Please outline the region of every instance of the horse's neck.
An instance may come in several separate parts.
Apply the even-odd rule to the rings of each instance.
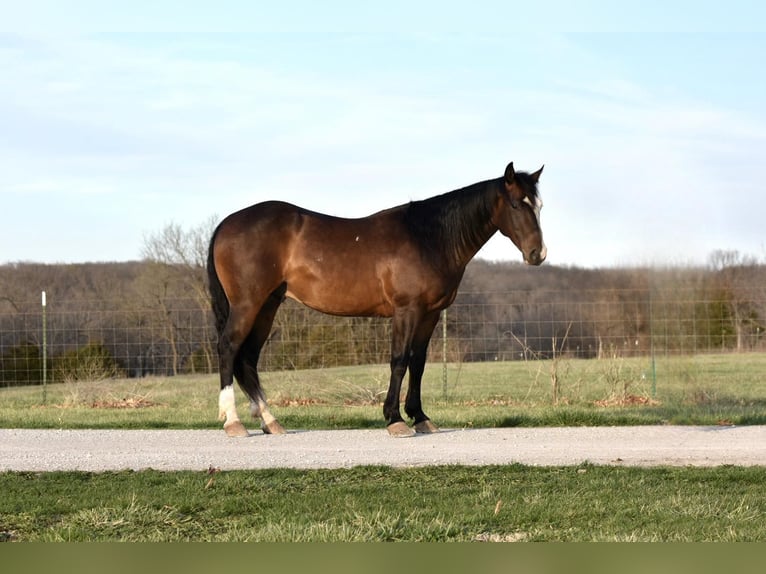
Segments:
[[[489,240],[496,232],[497,228],[493,225],[489,225],[486,229],[483,230],[481,235],[478,235],[472,240],[464,242],[457,251],[458,255],[456,262],[464,268],[478,252]]]
[[[477,188],[469,192],[477,195],[465,204],[466,209],[459,209],[460,218],[456,225],[453,221],[451,235],[453,243],[450,247],[454,265],[463,269],[468,263],[496,232],[497,228],[492,221],[492,209],[493,199],[496,195],[496,181],[487,181],[476,184]],[[456,196],[455,201],[461,201]],[[461,193],[466,193],[470,190],[466,190]]]

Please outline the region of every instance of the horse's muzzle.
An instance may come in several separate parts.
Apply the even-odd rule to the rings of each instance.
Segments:
[[[536,266],[542,264],[545,259],[547,255],[547,250],[545,246],[540,249],[534,249],[529,252],[525,258],[525,263]]]

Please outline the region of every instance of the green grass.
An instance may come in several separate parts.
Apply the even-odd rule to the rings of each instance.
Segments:
[[[446,388],[442,380],[442,364],[432,362],[427,366],[423,393],[424,409],[438,425],[447,428],[529,426],[676,424],[766,424],[766,390],[763,375],[766,370],[766,354],[728,355],[658,358],[654,370],[649,359],[574,360],[449,364]],[[0,426],[7,428],[218,428],[217,413],[218,382],[216,376],[180,376],[168,378],[127,379],[48,385],[46,401],[43,405],[41,387],[0,389]],[[381,402],[388,385],[388,367],[381,365],[264,373],[263,380],[273,412],[288,429],[383,428]],[[240,414],[246,419],[247,409],[243,394],[239,394]]]
[[[30,473],[0,473],[0,539],[19,541],[612,541],[753,541],[766,539],[765,469],[725,467],[713,469],[671,468],[650,469],[585,466],[562,468],[511,466],[474,468],[457,466],[403,469],[368,467],[340,470],[277,470],[208,472]]]

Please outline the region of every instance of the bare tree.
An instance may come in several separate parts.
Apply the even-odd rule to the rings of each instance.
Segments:
[[[744,350],[746,340],[750,339],[753,332],[760,334],[762,330],[761,319],[756,308],[753,303],[753,294],[749,291],[753,281],[747,281],[757,269],[757,260],[750,256],[744,256],[737,251],[727,250],[716,250],[709,256],[709,265],[714,274],[714,284],[719,293],[720,300],[727,308],[735,336],[735,347],[738,352]]]
[[[173,304],[167,297],[178,295],[179,290],[190,292],[194,303],[194,308],[205,318],[201,322],[202,342],[198,351],[202,353],[207,373],[214,371],[213,337],[208,312],[210,307],[205,269],[209,242],[217,222],[217,216],[212,216],[198,225],[186,229],[175,223],[170,223],[159,231],[145,236],[141,255],[151,266],[149,283],[155,284],[149,288],[152,298],[161,311],[165,321],[164,331],[174,359],[172,368],[175,374],[180,367],[177,359],[181,354],[178,348],[182,341],[181,331],[174,313]],[[195,360],[190,362],[190,370],[196,371]],[[175,289],[168,286],[177,285]]]

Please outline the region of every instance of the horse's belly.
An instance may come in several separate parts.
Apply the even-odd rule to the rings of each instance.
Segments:
[[[286,296],[291,298],[315,310],[333,315],[348,316],[391,316],[392,312],[391,305],[383,298],[378,286],[373,284],[366,286],[359,282],[326,282],[315,277],[314,281],[309,279],[298,282],[287,281]]]

